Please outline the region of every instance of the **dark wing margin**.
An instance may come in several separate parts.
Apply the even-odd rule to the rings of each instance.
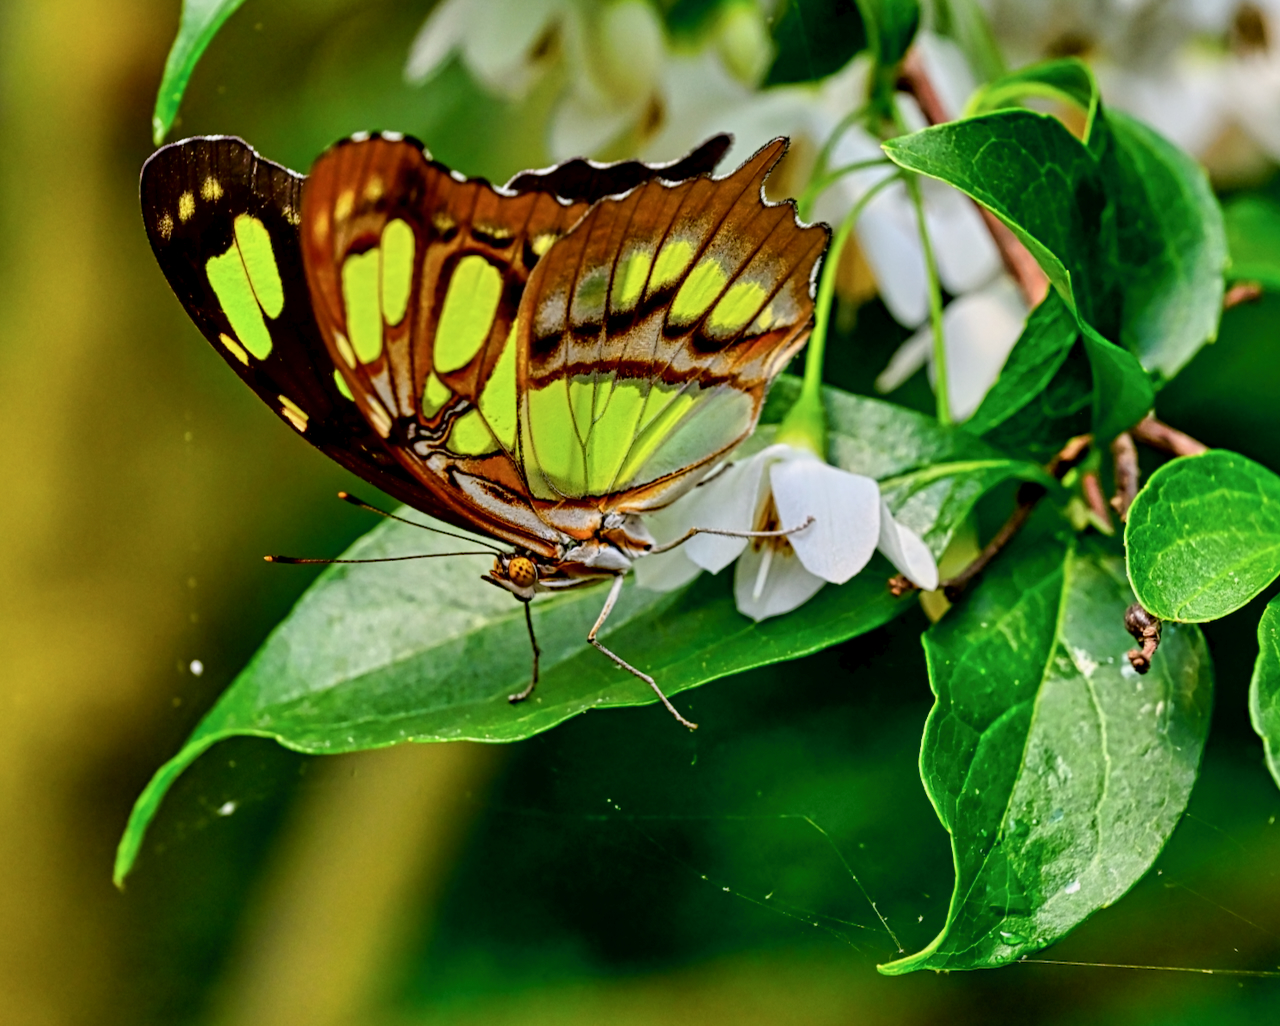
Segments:
[[[594,203],[608,196],[617,196],[654,179],[679,182],[712,173],[732,144],[732,135],[720,134],[710,138],[679,160],[664,164],[652,164],[631,160],[608,164],[600,164],[581,158],[572,159],[544,170],[522,172],[511,179],[504,188],[519,193],[535,191],[551,193],[568,201]]]
[[[299,226],[304,177],[260,157],[247,143],[235,137],[202,137],[175,142],[156,151],[143,167],[139,186],[145,230],[161,269],[191,319],[232,369],[294,430],[346,469],[394,497],[430,515],[440,511],[432,496],[396,461],[350,399],[342,393],[334,376],[334,366],[316,326],[302,262]],[[279,295],[259,295],[261,328],[248,338],[242,313],[239,334],[210,282],[209,261],[226,255],[237,246],[237,218],[254,219],[263,227],[279,282]],[[241,219],[241,241],[251,247],[256,233],[259,258],[263,233]]]

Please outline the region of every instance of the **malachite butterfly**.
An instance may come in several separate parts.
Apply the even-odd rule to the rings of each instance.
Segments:
[[[502,187],[449,170],[408,137],[357,135],[324,152],[306,178],[266,160],[236,137],[198,137],[160,148],[142,168],[141,201],[146,230],[160,266],[189,315],[230,366],[289,426],[347,469],[419,511],[506,544],[486,578],[527,603],[538,593],[613,579],[614,587],[589,641],[648,683],[683,723],[653,680],[602,647],[595,637],[632,562],[654,547],[642,518],[688,491],[754,429],[770,382],[802,347],[811,329],[816,275],[830,232],[798,222],[792,202],[766,202],[763,181],[787,149],[784,138],[767,144],[728,176],[710,175],[731,142],[718,135],[673,164],[568,162],[518,175]]]

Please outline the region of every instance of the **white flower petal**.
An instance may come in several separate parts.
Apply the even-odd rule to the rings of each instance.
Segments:
[[[922,183],[926,222],[934,249],[939,278],[945,290],[955,296],[971,291],[990,281],[1002,267],[1001,258],[989,231],[972,201],[951,186],[926,178]]]
[[[879,534],[880,501],[879,488],[873,479],[835,468],[812,455],[773,463],[769,470],[773,496],[782,529],[794,527],[813,516],[814,522],[788,539],[802,563],[812,573],[832,583],[843,583],[863,568],[875,550]]]
[[[928,317],[928,296],[927,275],[915,212],[902,185],[896,184],[886,188],[869,202],[856,226],[858,242],[875,278],[882,299],[896,321],[910,328],[918,327]]]
[[[415,84],[423,82],[435,71],[467,35],[472,25],[475,0],[445,0],[432,10],[412,43],[404,74],[407,81]]]
[[[641,557],[632,565],[637,584],[649,590],[662,592],[671,591],[683,586],[694,579],[702,572],[702,568],[693,562],[684,551],[682,546],[673,550]]]
[[[793,450],[785,446],[772,446],[750,458],[734,463],[678,501],[673,508],[680,506],[680,515],[688,526],[727,531],[746,532],[753,529],[761,497],[763,475],[772,461]],[[708,534],[698,534],[682,546],[690,560],[710,572],[717,573],[740,556],[747,544],[747,539]]]
[[[792,611],[805,603],[822,588],[825,582],[807,570],[789,546],[774,546],[766,542],[758,547],[754,544],[746,550],[738,561],[735,570],[735,600],[739,612],[757,621]],[[762,583],[760,569],[767,558],[768,566]]]
[[[1027,310],[1020,292],[1011,278],[1002,276],[988,288],[960,297],[949,304],[944,314],[944,330],[947,356],[948,394],[952,417],[961,422],[973,414],[995,381],[1025,325]]]
[[[468,67],[487,88],[496,93],[519,99],[528,89],[540,72],[531,59],[531,50],[555,19],[566,13],[563,0],[490,0],[475,19],[463,42],[463,51]]]
[[[638,108],[615,109],[575,91],[563,98],[552,115],[549,136],[549,146],[554,159],[563,160],[578,156],[589,156],[599,152],[624,132],[640,113]]]
[[[895,521],[886,503],[881,499],[880,534],[878,548],[898,571],[923,590],[932,591],[938,587],[938,571],[935,559],[926,545],[914,532]]]
[[[933,333],[927,324],[899,346],[891,358],[889,363],[875,380],[875,386],[878,391],[885,393],[893,391],[902,385],[930,360]]]
[[[961,48],[952,40],[923,29],[917,35],[914,42],[928,76],[948,116],[954,119],[961,114],[977,83]]]

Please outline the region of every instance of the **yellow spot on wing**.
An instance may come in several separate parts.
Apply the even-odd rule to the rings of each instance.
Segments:
[[[341,394],[349,400],[353,400],[354,397],[340,370],[335,368],[333,374],[335,384]]]
[[[249,363],[249,357],[245,350],[237,341],[229,336],[225,333],[219,333],[219,339],[224,346],[243,364],[247,366]]]
[[[573,497],[585,495],[586,471],[583,451],[575,427],[568,381],[562,378],[544,387],[530,390],[526,397],[526,417],[529,428],[529,444],[525,446],[524,455],[527,468],[538,472],[529,475],[531,487],[543,498],[554,498],[561,494]]]
[[[488,336],[501,294],[501,277],[499,271],[483,257],[473,254],[461,258],[453,271],[437,326],[433,355],[434,369],[441,373],[448,373],[464,367],[473,359]]]
[[[284,302],[283,285],[275,259],[269,232],[259,219],[242,213],[234,219],[234,231],[237,245],[258,302],[269,317],[275,319],[282,313]]]
[[[424,389],[422,403],[424,416],[433,417],[452,397],[453,393],[439,378],[433,371],[428,377]]]
[[[163,213],[157,223],[157,230],[162,239],[166,241],[171,237],[174,226],[172,218],[168,213]]]
[[[766,291],[759,283],[751,281],[740,281],[729,288],[712,311],[709,320],[709,326],[714,331],[726,333],[737,332],[744,328],[758,312],[766,296]]]
[[[690,322],[701,317],[720,294],[727,280],[727,276],[719,262],[711,258],[705,258],[694,267],[679,289],[672,304],[669,319],[677,324]]]
[[[486,425],[479,410],[473,408],[456,421],[449,435],[448,444],[450,451],[466,456],[476,456],[495,451],[497,447],[496,441]]]
[[[221,198],[223,194],[223,190],[217,179],[212,176],[207,176],[201,186],[201,197],[205,200],[211,202]]]
[[[354,369],[356,365],[356,355],[347,337],[340,331],[335,330],[333,331],[335,345],[347,366]]]
[[[535,236],[531,242],[531,248],[535,255],[539,257],[543,256],[550,248],[559,237],[558,233],[552,232],[543,232]]]
[[[503,447],[510,451],[514,448],[517,422],[516,379],[516,332],[517,324],[513,323],[501,354],[479,397],[478,406],[489,427]]]
[[[181,194],[178,204],[178,212],[179,220],[185,223],[188,220],[193,216],[195,209],[195,198],[192,192],[188,191]]]
[[[347,333],[356,356],[363,364],[371,363],[380,356],[383,344],[383,324],[379,293],[379,272],[380,254],[376,248],[365,253],[348,256],[342,266],[341,274]]]
[[[612,309],[620,311],[628,311],[634,308],[642,292],[652,264],[652,253],[642,250],[630,252],[623,260],[614,276],[611,301]]]
[[[365,200],[370,203],[374,203],[383,196],[384,188],[381,178],[377,176],[372,176],[365,186],[364,195]]]
[[[671,239],[665,243],[656,260],[650,280],[649,290],[651,294],[675,282],[682,275],[692,259],[694,249],[690,241],[682,239]]]
[[[206,263],[206,273],[208,280],[235,335],[247,350],[257,359],[264,359],[272,352],[272,339],[263,317],[262,310],[255,295],[238,248],[234,242],[223,255],[211,257]]]
[[[299,432],[305,432],[310,417],[295,403],[284,395],[279,395],[278,398],[282,404],[281,411],[284,415]]]
[[[391,220],[384,228],[381,237],[381,291],[383,316],[387,324],[393,326],[400,323],[406,312],[411,290],[414,262],[415,237],[412,228],[402,219]]]
[[[378,434],[383,438],[388,438],[391,428],[391,419],[385,408],[375,396],[366,393],[365,398],[368,408],[365,412],[366,418]]]
[[[334,204],[333,216],[336,221],[344,221],[350,214],[354,206],[354,191],[349,188],[340,194]]]

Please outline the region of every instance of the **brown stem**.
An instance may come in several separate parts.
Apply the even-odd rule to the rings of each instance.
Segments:
[[[1114,463],[1114,471],[1116,491],[1110,502],[1111,507],[1117,512],[1122,522],[1127,522],[1128,511],[1138,491],[1139,473],[1137,450],[1132,435],[1126,432],[1120,434],[1113,442],[1111,447]]]
[[[1049,285],[1047,277],[1034,258],[1008,227],[986,208],[974,202],[999,252],[1006,269],[1016,282],[1029,308],[1035,308],[1047,296]],[[914,97],[928,122],[933,126],[952,119],[926,72],[918,48],[912,48],[902,65],[898,84]]]
[[[1135,602],[1126,609],[1124,616],[1124,624],[1128,632],[1140,643],[1141,647],[1127,651],[1127,656],[1134,669],[1140,674],[1145,674],[1150,670],[1152,657],[1158,648],[1161,639],[1162,621],[1148,611],[1139,603]]]
[[[1198,455],[1207,451],[1209,447],[1188,435],[1158,420],[1152,415],[1148,415],[1131,430],[1134,438],[1154,448],[1180,456]]]
[[[1081,489],[1086,502],[1100,525],[1105,525],[1105,530],[1110,531],[1112,526],[1110,510],[1103,492],[1098,474],[1090,469],[1081,475]]]
[[[1016,535],[1047,490],[1043,485],[1027,481],[1019,489],[1015,511],[975,559],[958,574],[938,585],[949,600],[954,601],[974,578],[979,575]],[[1081,435],[1071,439],[1045,468],[1051,476],[1059,480],[1083,459],[1092,441],[1092,435]],[[916,585],[900,573],[888,581],[889,590],[896,597],[917,589]]]

